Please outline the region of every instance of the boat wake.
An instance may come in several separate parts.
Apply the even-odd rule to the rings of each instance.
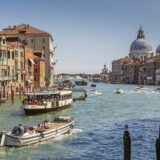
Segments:
[[[55,138],[55,141],[60,141],[64,139],[73,135],[76,135],[82,132],[82,130],[80,129],[75,129],[77,128],[73,129],[69,132],[69,133],[58,136]]]

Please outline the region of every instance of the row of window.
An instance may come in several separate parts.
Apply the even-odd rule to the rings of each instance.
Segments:
[[[64,95],[61,95],[61,100],[66,100],[72,98],[72,94],[68,94]]]
[[[43,37],[42,42],[43,43],[45,43],[45,39]],[[31,39],[31,43],[34,43],[34,39]]]
[[[10,69],[1,69],[0,72],[0,76],[3,77],[11,76],[10,73]],[[12,69],[12,77],[16,76],[16,80],[18,80],[18,74],[14,75],[14,69]],[[24,75],[23,74],[19,75],[21,76],[21,81],[25,80],[24,79]]]
[[[0,53],[0,59],[1,57],[11,59],[9,58],[15,59],[13,58],[18,57],[18,51],[17,50],[10,52],[9,50],[8,52],[4,51],[1,50]],[[24,58],[24,52],[21,51],[20,54],[20,58]]]

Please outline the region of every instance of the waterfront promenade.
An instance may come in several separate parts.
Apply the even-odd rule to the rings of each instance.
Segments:
[[[47,160],[58,159],[97,159],[116,160],[123,159],[123,146],[122,139],[125,124],[128,124],[132,140],[132,159],[136,160],[143,159],[151,160],[155,159],[155,141],[158,135],[158,129],[160,122],[160,117],[159,98],[160,94],[153,91],[156,87],[154,86],[145,86],[149,89],[141,93],[132,91],[137,86],[133,85],[115,85],[98,83],[96,89],[102,93],[102,95],[94,96],[88,96],[86,101],[76,101],[71,108],[68,108],[64,110],[35,116],[25,116],[24,112],[20,108],[21,103],[20,102],[19,97],[16,98],[13,107],[10,101],[0,106],[0,122],[1,120],[0,130],[5,130],[9,131],[12,127],[20,123],[25,124],[33,125],[45,119],[51,119],[59,115],[73,115],[75,119],[75,128],[71,134],[59,137],[56,141],[51,141],[27,147],[19,148],[10,148],[4,147],[0,148],[0,160],[19,160],[24,159],[28,160],[43,159]],[[126,90],[125,94],[119,95],[115,94],[114,90],[118,88],[122,88]]]

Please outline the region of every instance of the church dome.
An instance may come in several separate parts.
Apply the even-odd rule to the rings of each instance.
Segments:
[[[137,39],[133,41],[130,47],[130,51],[129,56],[132,58],[136,58],[140,59],[144,58],[143,59],[151,56],[153,53],[151,45],[145,38],[144,32],[142,28],[142,25],[138,31]]]
[[[160,44],[156,49],[156,54],[160,54]]]
[[[134,43],[132,43],[130,48],[130,52],[135,51],[139,51],[137,52],[141,51],[143,52],[143,51],[147,52],[145,51],[152,51],[152,48],[150,43],[145,39],[144,39],[140,38],[142,39],[137,39],[132,42]]]

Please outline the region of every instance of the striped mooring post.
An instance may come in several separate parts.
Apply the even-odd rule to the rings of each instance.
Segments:
[[[124,160],[131,160],[131,141],[130,134],[128,130],[128,125],[125,125],[125,130],[123,136],[124,150]]]
[[[156,141],[156,146],[155,144],[156,148],[156,156],[157,160],[160,160],[160,127],[159,129],[159,136]]]

